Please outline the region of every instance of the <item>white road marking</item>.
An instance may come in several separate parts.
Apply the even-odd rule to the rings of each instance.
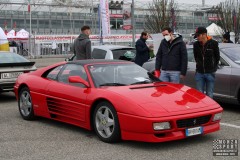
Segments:
[[[235,125],[226,123],[220,123],[220,125],[231,127],[240,129],[240,126]]]

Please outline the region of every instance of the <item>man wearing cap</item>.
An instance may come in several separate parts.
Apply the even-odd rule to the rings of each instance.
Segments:
[[[186,45],[184,41],[183,40],[181,35],[179,35],[175,37],[171,28],[167,27],[166,27],[162,29],[162,34],[164,38],[161,42],[161,43],[156,56],[155,71],[154,73],[156,77],[160,77],[160,80],[167,82],[179,83],[181,78],[182,80],[185,76],[187,71],[187,62],[188,64]]]
[[[213,94],[215,79],[215,73],[217,69],[218,63],[220,59],[220,55],[219,51],[218,42],[214,40],[209,36],[207,36],[207,29],[204,27],[198,27],[196,30],[195,34],[197,38],[198,42],[197,40],[193,45],[194,56],[196,63],[196,72],[195,76],[196,84],[197,89],[203,93],[204,93],[205,89],[205,85],[206,87],[206,93],[209,97],[213,98]]]

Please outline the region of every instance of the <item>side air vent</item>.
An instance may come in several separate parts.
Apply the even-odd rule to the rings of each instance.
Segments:
[[[47,99],[47,104],[49,112],[51,116],[51,118],[56,119],[63,121],[66,121],[70,123],[78,123],[78,121],[85,121],[85,106],[80,106],[82,105],[73,102],[61,100],[62,99],[48,98]]]

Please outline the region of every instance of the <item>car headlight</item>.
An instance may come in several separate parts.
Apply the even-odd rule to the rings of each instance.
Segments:
[[[215,114],[212,121],[216,121],[221,120],[222,114],[222,112],[220,113]]]
[[[169,122],[161,122],[157,123],[153,123],[153,129],[156,130],[166,130],[171,128],[171,126]]]

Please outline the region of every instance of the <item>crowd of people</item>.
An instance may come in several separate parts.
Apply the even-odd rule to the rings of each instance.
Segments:
[[[186,44],[183,40],[182,36],[174,36],[173,31],[170,27],[166,27],[162,29],[162,34],[164,38],[161,42],[156,55],[155,70],[154,75],[160,79],[160,80],[165,82],[180,83],[180,80],[184,80],[187,73],[188,57],[187,49],[186,48]],[[210,97],[213,97],[213,93],[215,80],[215,75],[220,57],[218,42],[210,37],[207,33],[207,29],[204,27],[198,27],[195,32],[194,36],[196,40],[193,45],[194,58],[196,62],[196,73],[195,75],[196,87],[200,92],[205,93]],[[91,33],[91,28],[88,26],[83,26],[81,29],[81,33],[77,39],[74,42],[73,50],[77,60],[86,59],[91,59],[91,42],[89,36]],[[134,61],[137,65],[141,66],[151,58],[150,53],[153,52],[153,45],[147,45],[146,42],[149,37],[149,33],[145,32],[141,32],[141,38],[136,41],[136,56]],[[230,35],[227,31],[223,36],[223,43],[233,43],[230,39]]]
[[[187,53],[186,44],[183,40],[182,36],[175,37],[171,28],[170,27],[166,27],[162,29],[162,34],[164,38],[161,42],[156,55],[155,68],[154,75],[162,81],[167,82],[180,83],[181,78],[183,81],[187,73],[188,57]],[[196,87],[200,92],[205,93],[205,87],[206,89],[206,93],[209,97],[213,98],[213,94],[215,79],[215,75],[220,57],[218,42],[207,35],[207,29],[204,27],[198,27],[194,35],[196,40],[193,44],[193,48],[194,56],[196,63],[196,73],[195,75]],[[148,32],[142,32],[141,37],[136,43],[136,49],[137,53],[135,63],[141,66],[151,57],[149,53],[152,49],[152,46],[147,46],[146,41],[148,37]],[[230,40],[230,34],[226,33],[223,37],[225,43],[232,43]]]

